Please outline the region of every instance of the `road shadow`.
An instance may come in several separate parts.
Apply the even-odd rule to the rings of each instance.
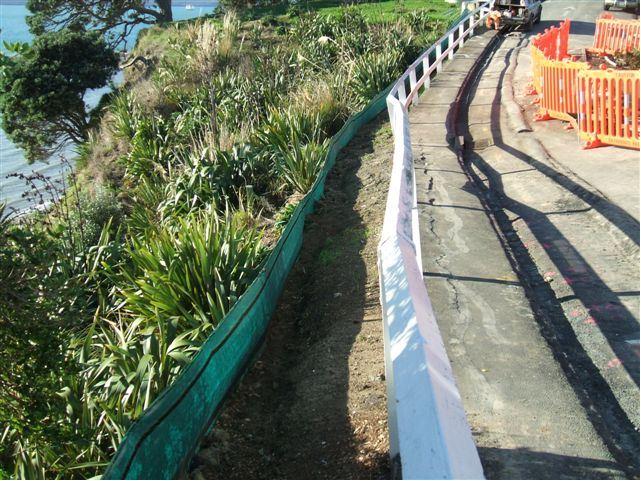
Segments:
[[[384,112],[361,130],[341,153],[326,182],[324,195],[307,221],[299,257],[290,274],[269,328],[262,353],[230,399],[192,464],[192,478],[209,479],[384,479],[390,477],[382,328],[376,265],[376,244],[384,210],[393,145],[389,140],[375,145],[377,134],[390,131],[386,121],[388,113]]]
[[[620,405],[610,386],[579,340],[551,286],[543,277],[529,251],[515,230],[505,211],[511,212],[526,223],[539,244],[547,246],[546,252],[559,271],[561,278],[571,279],[574,294],[586,306],[616,306],[616,316],[610,311],[590,309],[589,314],[595,321],[595,328],[599,329],[633,381],[639,386],[638,358],[631,347],[620,341],[640,329],[638,322],[589,263],[550,220],[551,213],[540,211],[509,196],[504,189],[502,176],[484,157],[483,150],[473,151],[474,139],[467,127],[467,108],[463,107],[460,125],[465,130],[458,133],[466,138],[465,162],[467,171],[474,181],[474,186],[480,193],[479,198],[496,220],[509,258],[525,289],[541,331],[583,407],[588,418],[622,468],[631,476],[638,475],[639,465],[639,434]],[[523,162],[524,166],[534,168],[565,189],[582,199],[622,231],[630,235],[628,224],[622,223],[621,216],[629,215],[612,216],[612,211],[604,208],[609,201],[584,188],[550,166],[517,149],[505,140],[500,123],[501,100],[499,88],[491,102],[490,131],[492,145]],[[508,54],[505,67],[500,76],[502,82],[509,63]],[[475,86],[469,92],[469,98],[474,96]]]
[[[559,455],[545,452],[538,452],[523,448],[508,449],[504,448],[494,448],[480,447],[478,451],[483,463],[484,473],[487,479],[497,479],[509,477],[511,472],[518,473],[524,479],[611,479],[613,472],[617,472],[619,466],[613,461],[580,457]],[[524,478],[523,473],[528,473]]]
[[[588,22],[575,20],[571,20],[570,33],[571,35],[594,36],[596,26],[595,22]],[[535,27],[532,32],[532,34],[542,33],[544,30],[553,26],[558,26],[563,19],[556,20],[541,20]]]

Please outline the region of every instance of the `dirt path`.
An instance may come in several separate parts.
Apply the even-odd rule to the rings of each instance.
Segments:
[[[388,440],[382,329],[376,257],[376,248],[383,219],[393,148],[392,134],[384,112],[360,132],[343,152],[327,181],[325,197],[309,219],[300,256],[289,278],[270,328],[263,353],[230,400],[213,430],[193,462],[191,477],[197,479],[312,479],[316,478],[371,479],[389,478]]]

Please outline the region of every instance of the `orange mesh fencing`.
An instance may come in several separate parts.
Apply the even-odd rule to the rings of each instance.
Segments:
[[[540,110],[536,116],[536,120],[558,119],[570,122],[576,128],[580,139],[584,140],[586,149],[607,144],[639,149],[639,71],[603,70],[590,70],[590,63],[569,60],[568,50],[570,21],[566,20],[557,27],[552,27],[532,40],[531,53],[533,77],[531,93],[537,93]],[[639,48],[639,22],[614,19],[610,13],[598,17],[593,50],[600,53],[628,52]]]
[[[577,78],[577,89],[579,97],[577,127],[579,137],[586,142],[585,148],[591,148],[606,144],[639,149],[640,109],[639,93],[640,89],[640,71],[594,70],[578,71]]]
[[[590,50],[596,52],[611,54],[625,52],[630,52],[636,49],[638,50],[640,45],[640,25],[638,20],[629,20],[615,19],[611,14],[607,16],[602,15],[597,19],[593,46]]]

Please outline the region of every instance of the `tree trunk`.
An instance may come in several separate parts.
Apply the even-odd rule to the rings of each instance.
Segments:
[[[157,6],[161,13],[161,15],[158,19],[159,22],[169,22],[173,20],[173,17],[171,5],[171,0],[154,0]]]

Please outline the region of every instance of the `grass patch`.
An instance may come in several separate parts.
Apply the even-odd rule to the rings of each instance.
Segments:
[[[351,251],[359,251],[365,243],[370,234],[368,229],[359,227],[349,227],[338,234],[327,239],[318,255],[318,263],[323,266],[328,267],[343,257],[347,257]]]
[[[356,9],[371,23],[379,23],[385,21],[393,21],[412,11],[423,10],[429,13],[434,20],[451,20],[457,15],[458,11],[457,7],[442,0],[385,0],[351,4],[350,8]],[[334,16],[340,15],[341,11],[345,8],[346,3],[341,0],[302,0],[294,8],[284,1],[273,5],[253,8],[243,14],[246,19],[257,19],[265,17],[281,17],[277,20],[291,21],[292,17],[287,13],[314,12],[325,15]]]

